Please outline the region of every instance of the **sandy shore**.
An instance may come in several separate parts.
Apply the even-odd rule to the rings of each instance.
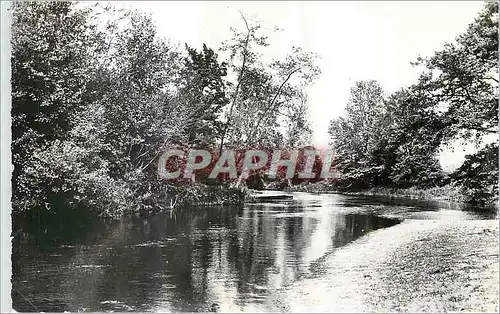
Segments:
[[[289,312],[371,312],[375,311],[394,312],[459,312],[463,311],[486,312],[499,312],[499,227],[498,220],[472,220],[450,219],[427,220],[409,219],[398,225],[373,232],[349,245],[338,250],[326,257],[314,272],[313,277],[298,281],[290,286],[278,291],[269,302],[269,310]]]

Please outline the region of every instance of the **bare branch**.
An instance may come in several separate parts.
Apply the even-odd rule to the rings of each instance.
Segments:
[[[260,125],[263,120],[266,116],[267,113],[270,109],[275,110],[276,105],[281,103],[282,102],[276,103],[276,101],[281,93],[283,88],[285,85],[289,80],[294,73],[298,72],[301,68],[296,68],[289,73],[278,89],[271,102],[270,106],[266,108],[260,117],[253,129],[251,134],[250,135],[247,139],[247,143],[248,145],[248,140],[251,140],[252,136],[254,135],[255,131]]]
[[[243,59],[242,62],[242,66],[239,73],[238,77],[237,84],[230,108],[225,126],[221,136],[221,140],[219,152],[221,156],[224,143],[224,140],[228,130],[230,123],[233,109],[236,103],[244,72],[245,72],[248,53],[248,46],[250,38],[251,32],[247,21],[245,17],[241,11],[240,12],[241,16],[245,23],[247,30],[247,35],[245,41],[244,48],[242,54]]]

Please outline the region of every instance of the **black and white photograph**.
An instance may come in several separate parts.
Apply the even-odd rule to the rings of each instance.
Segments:
[[[133,312],[370,313],[468,312],[499,313],[499,52],[498,1],[1,1],[1,313]]]

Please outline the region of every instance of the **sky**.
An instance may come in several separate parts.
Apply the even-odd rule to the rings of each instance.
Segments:
[[[159,1],[123,2],[120,6],[151,13],[158,28],[159,35],[169,38],[172,42],[184,43],[199,48],[204,43],[216,50],[223,40],[230,37],[230,27],[245,29],[239,11],[249,19],[259,21],[262,26],[269,29],[270,39],[266,57],[279,58],[284,56],[293,45],[321,55],[321,59],[318,63],[323,74],[309,91],[309,116],[313,131],[313,144],[324,147],[329,143],[328,128],[331,119],[341,115],[349,97],[350,88],[359,80],[373,79],[379,81],[386,92],[391,93],[416,81],[421,70],[409,64],[419,56],[430,56],[435,51],[441,49],[446,42],[452,42],[474,19],[483,6],[482,1],[374,1],[270,2],[244,1],[240,2],[222,1],[192,2]],[[442,160],[449,164],[458,164],[470,147],[465,147],[465,152],[461,149],[443,152]],[[275,33],[271,32],[276,25],[283,31]]]

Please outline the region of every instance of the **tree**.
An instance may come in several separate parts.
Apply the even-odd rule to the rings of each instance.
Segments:
[[[263,110],[257,112],[257,119],[248,135],[245,136],[247,144],[254,144],[262,142],[259,137],[267,131],[274,123],[284,130],[281,134],[282,139],[284,145],[291,145],[296,144],[301,141],[307,140],[310,133],[307,117],[307,88],[314,83],[321,73],[320,69],[315,65],[316,59],[319,57],[313,53],[306,52],[297,47],[292,47],[292,51],[284,61],[276,60],[266,67],[270,69],[268,76],[267,87],[268,95],[263,104],[268,104]],[[263,68],[260,72],[264,72]]]
[[[492,205],[498,201],[498,177],[499,173],[498,166],[498,144],[489,144],[475,154],[467,155],[465,160],[461,167],[460,167],[451,174],[453,181],[461,187],[461,190],[467,201],[483,205]]]
[[[388,125],[385,136],[387,140],[382,143],[385,151],[385,168],[393,185],[403,188],[414,186],[423,188],[436,186],[441,184],[443,174],[437,156],[443,135],[440,131],[443,127],[443,122],[433,109],[436,104],[432,99],[427,99],[418,86],[414,85],[399,91],[390,96],[386,102],[386,118]]]
[[[479,148],[486,138],[497,134],[498,130],[498,16],[498,1],[486,3],[479,15],[463,34],[459,35],[454,43],[446,44],[443,50],[437,52],[429,58],[420,58],[418,64],[426,66],[427,72],[422,75],[418,83],[421,90],[425,91],[426,97],[435,101],[434,110],[441,119],[441,138],[443,143],[450,143],[457,139],[467,142],[472,140]],[[484,203],[486,198],[491,198],[496,193],[498,182],[498,151],[498,137],[495,141],[467,158],[463,165],[452,175],[453,182],[461,186],[464,194],[468,197],[469,201]]]
[[[417,64],[424,65],[427,70],[421,77],[419,83],[427,92],[427,97],[435,99],[439,103],[446,126],[443,130],[447,135],[448,140],[458,136],[464,139],[470,139],[474,137],[479,140],[486,134],[493,134],[497,132],[498,120],[498,2],[488,2],[480,14],[464,33],[457,37],[456,42],[446,44],[443,50],[437,52],[430,58],[419,58]]]
[[[288,127],[284,136],[284,142],[285,146],[290,147],[301,147],[307,145],[311,142],[312,130],[308,118],[308,114],[307,95],[300,95],[297,101],[297,105],[292,107],[285,107],[283,110],[283,114],[284,122]]]
[[[63,141],[68,138],[69,132],[76,123],[78,115],[83,112],[92,97],[89,82],[94,73],[97,57],[94,44],[99,40],[95,35],[95,28],[88,22],[91,11],[78,9],[73,2],[43,2],[27,3],[13,3],[12,43],[12,130],[13,136],[12,147],[14,170],[12,178],[14,211],[22,210],[37,206],[42,206],[49,200],[43,196],[52,195],[51,186],[35,183],[44,176],[45,169],[36,157],[55,141]]]
[[[399,187],[404,188],[412,186],[426,187],[440,184],[442,177],[441,169],[437,158],[437,154],[442,137],[439,131],[442,127],[442,122],[432,109],[435,104],[432,99],[425,98],[417,85],[396,92],[384,100],[382,88],[374,81],[358,82],[352,90],[351,97],[346,108],[347,116],[332,120],[330,130],[336,154],[336,167],[343,172],[344,176],[339,185],[362,188],[377,186]]]
[[[177,63],[172,61],[176,56],[164,41],[157,38],[151,19],[137,14],[122,14],[121,19],[128,18],[128,24],[120,29],[115,21],[110,21],[102,30],[96,27],[93,20],[96,16],[91,8],[79,8],[73,3],[36,3],[14,4],[12,73],[13,95],[13,145],[15,172],[13,178],[15,212],[34,210],[65,210],[83,205],[105,216],[113,216],[137,209],[156,181],[156,175],[152,166],[166,141],[183,142],[185,111],[178,107],[169,93],[170,78]]]
[[[346,116],[332,120],[329,131],[336,153],[336,166],[344,175],[338,186],[363,188],[379,185],[404,188],[413,186],[424,188],[445,184],[444,176],[436,156],[442,144],[453,142],[457,138],[466,141],[474,139],[478,145],[487,134],[496,134],[498,122],[498,4],[492,2],[487,4],[473,24],[452,44],[446,44],[443,50],[437,52],[430,58],[419,58],[418,64],[426,66],[427,71],[422,74],[416,84],[401,90],[384,99],[381,89],[376,82],[358,82],[352,90],[346,109]],[[464,194],[469,196],[469,201],[483,201],[495,194],[498,177],[490,174],[498,171],[497,161],[489,158],[499,158],[493,152],[498,146],[498,140],[475,155],[467,157],[466,162],[451,176],[453,184],[460,184]],[[484,180],[483,185],[471,177],[478,177]]]
[[[320,70],[315,64],[318,55],[306,52],[294,46],[291,53],[283,60],[275,60],[268,64],[264,64],[261,60],[261,53],[268,45],[266,36],[260,34],[261,30],[260,24],[250,24],[242,14],[246,29],[243,33],[233,29],[233,37],[223,45],[222,50],[229,55],[228,63],[228,69],[236,80],[227,82],[227,94],[230,100],[230,104],[225,114],[225,120],[219,148],[219,155],[225,145],[235,148],[250,147],[258,147],[262,148],[281,147],[289,145],[305,144],[311,132],[306,119],[307,105],[307,97],[306,90],[320,74]],[[236,183],[237,187],[242,181],[241,176]]]
[[[189,112],[189,116],[186,128],[188,132],[188,144],[199,146],[210,146],[216,143],[222,131],[222,125],[220,118],[223,108],[230,102],[226,96],[224,78],[228,74],[225,62],[219,64],[216,53],[204,44],[201,53],[186,45],[188,56],[184,59],[184,63],[180,75],[178,95],[185,108]]]
[[[295,143],[289,136],[297,136],[301,135],[299,131],[308,132],[307,122],[303,119],[299,119],[295,125],[287,123],[300,113],[305,113],[307,109],[306,100],[306,90],[320,74],[320,70],[315,64],[318,55],[306,52],[297,47],[293,47],[291,53],[283,60],[275,60],[268,64],[264,64],[261,60],[261,53],[268,45],[266,36],[260,34],[262,27],[258,24],[250,24],[242,15],[246,28],[246,32],[239,32],[233,29],[234,34],[231,40],[223,44],[222,50],[229,54],[228,67],[235,75],[237,81],[228,83],[228,93],[231,103],[226,114],[226,120],[220,148],[222,148],[225,142],[236,143],[245,146],[281,146],[286,142]],[[295,128],[293,132],[288,131]]]
[[[379,142],[384,133],[385,127],[384,119],[386,112],[383,99],[384,95],[382,88],[377,81],[359,81],[351,90],[351,94],[345,109],[346,113],[346,117],[340,117],[332,120],[329,129],[329,133],[332,139],[332,143],[335,153],[335,165],[339,171],[343,172],[347,184],[354,184],[364,186],[371,186],[377,181],[378,174],[383,170],[383,166],[379,163],[375,161],[375,152],[377,151]]]

